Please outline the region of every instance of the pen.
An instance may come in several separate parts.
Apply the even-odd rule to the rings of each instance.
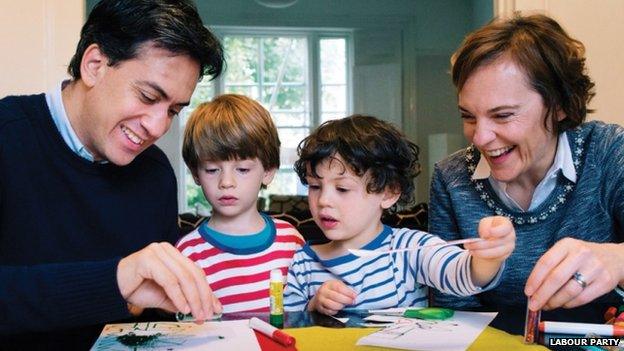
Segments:
[[[604,336],[624,336],[624,327],[621,327],[608,324],[573,323],[571,322],[551,322],[547,321],[545,322],[540,322],[539,327],[539,331],[546,333],[571,334],[584,335],[588,333],[592,333]]]
[[[249,327],[269,337],[275,341],[285,346],[291,346],[295,344],[295,338],[289,335],[278,329],[266,322],[256,317],[252,317],[249,322]]]

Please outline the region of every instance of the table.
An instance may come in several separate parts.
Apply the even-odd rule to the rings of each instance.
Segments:
[[[354,350],[394,350],[364,346],[356,346],[357,339],[379,330],[375,328],[363,328],[358,326],[362,317],[368,314],[363,311],[352,310],[347,312],[342,312],[337,316],[350,318],[346,325],[335,319],[315,312],[286,312],[285,317],[285,331],[297,339],[297,347],[298,351],[327,350],[345,351]],[[521,335],[523,331],[525,308],[516,307],[499,309],[498,315],[490,325],[478,337],[468,350],[546,350],[545,346],[535,345],[525,345]],[[568,310],[559,310],[543,313],[543,319],[548,320],[573,321],[581,322],[600,323],[605,306],[588,305],[576,309]],[[268,322],[268,313],[236,313],[232,314],[224,314],[222,320],[248,319],[255,316]],[[158,314],[153,316],[144,315],[145,321],[172,320],[173,316]]]
[[[336,316],[349,318],[347,325],[343,325],[335,319],[318,313],[302,312],[294,312],[286,313],[285,320],[285,327],[287,332],[297,338],[297,346],[299,351],[314,350],[344,351],[353,350],[393,350],[379,348],[360,346],[355,345],[359,338],[379,329],[357,327],[361,321],[361,317],[368,314],[363,311],[352,310],[348,312],[341,312]],[[497,316],[475,341],[468,350],[548,350],[543,345],[526,345],[522,342],[526,308],[522,306],[508,307],[498,308]],[[571,309],[559,309],[552,311],[543,311],[542,320],[559,321],[569,321],[593,323],[604,323],[602,316],[607,307],[614,303],[602,302],[598,302]],[[254,316],[267,320],[269,315],[262,316],[257,314],[249,315],[243,314],[227,315],[223,318],[245,319]],[[482,308],[474,311],[489,311]]]
[[[362,311],[340,312],[339,317],[348,317],[349,321],[345,325],[333,318],[314,312],[285,312],[285,331],[297,339],[297,350],[302,351],[314,351],[318,350],[337,351],[360,350],[364,351],[371,350],[396,350],[383,348],[364,346],[356,346],[357,339],[379,330],[378,328],[366,328],[358,327],[362,317],[369,314]],[[511,334],[492,327],[487,327],[475,341],[468,350],[548,350],[543,345],[524,345],[523,336]],[[236,313],[232,314],[224,314],[222,320],[247,319],[255,316],[268,322],[268,314],[248,313]],[[524,324],[524,316],[516,316],[510,312],[502,313],[503,321],[508,319],[521,320],[520,324]]]

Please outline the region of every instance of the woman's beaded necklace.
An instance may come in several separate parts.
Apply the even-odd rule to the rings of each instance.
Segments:
[[[486,183],[489,179],[472,179],[480,154],[472,143],[466,150],[465,156],[468,172],[472,182],[481,199],[498,215],[505,216],[509,218],[515,225],[532,224],[546,220],[550,215],[554,213],[565,204],[569,195],[575,187],[575,183],[566,179],[563,187],[556,187],[554,191],[558,192],[556,195],[556,201],[538,213],[528,212],[512,212],[505,210],[486,188]],[[585,141],[581,135],[581,129],[580,126],[566,132],[571,141],[570,146],[572,150],[573,163],[577,174],[581,168],[583,157],[582,157],[585,150],[584,145]]]

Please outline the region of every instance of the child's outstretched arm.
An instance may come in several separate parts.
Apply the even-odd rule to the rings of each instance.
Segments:
[[[338,280],[330,280],[323,283],[308,305],[308,311],[317,311],[324,314],[330,315],[334,315],[345,307],[345,305],[353,304],[357,296],[355,292],[345,284]]]
[[[478,229],[479,236],[486,240],[479,242],[465,244],[465,248],[469,250],[472,256],[471,267],[471,275],[473,283],[478,286],[486,286],[496,275],[505,259],[510,256],[515,247],[515,230],[511,222],[507,217],[499,216],[494,216],[481,219]]]

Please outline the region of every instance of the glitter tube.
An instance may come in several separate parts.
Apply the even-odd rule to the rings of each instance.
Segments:
[[[524,344],[532,344],[536,343],[538,336],[540,319],[541,315],[541,310],[533,311],[528,308],[528,301],[527,303],[527,307],[525,324],[524,337]]]

